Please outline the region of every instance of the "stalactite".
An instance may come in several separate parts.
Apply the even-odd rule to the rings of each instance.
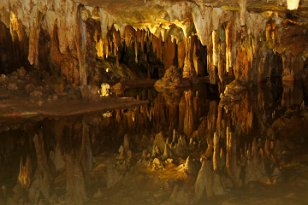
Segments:
[[[195,75],[202,76],[199,72],[200,63],[196,54],[198,48],[193,41],[189,49],[184,50],[184,46],[181,42],[183,37],[187,39],[196,37],[192,33],[194,24],[196,34],[202,45],[207,45],[207,67],[211,84],[216,84],[218,80],[223,81],[226,75],[230,76],[234,74],[237,80],[244,82],[253,82],[264,79],[268,73],[261,67],[266,63],[267,50],[273,50],[281,55],[290,56],[293,60],[285,61],[285,68],[291,63],[302,65],[299,59],[293,56],[304,56],[304,50],[287,53],[289,49],[277,44],[284,44],[279,39],[285,30],[279,28],[282,21],[281,15],[276,11],[267,12],[251,11],[247,9],[251,2],[244,0],[238,0],[239,11],[218,6],[214,6],[210,3],[206,4],[202,1],[188,2],[187,4],[177,3],[166,9],[158,23],[142,22],[142,20],[152,20],[152,17],[145,16],[141,13],[140,20],[138,15],[134,18],[119,18],[117,12],[112,12],[104,7],[83,6],[81,10],[78,2],[70,0],[62,1],[26,1],[16,0],[10,1],[6,0],[0,5],[1,11],[1,20],[10,30],[12,39],[17,42],[29,38],[28,61],[38,68],[39,61],[38,56],[40,33],[47,31],[51,38],[52,51],[58,50],[58,54],[50,53],[50,61],[61,68],[61,73],[65,75],[69,83],[83,86],[87,84],[87,68],[85,56],[86,49],[86,19],[90,19],[100,23],[100,33],[96,38],[97,57],[107,58],[112,52],[116,59],[116,64],[119,65],[118,52],[119,41],[125,41],[126,45],[135,51],[135,63],[140,59],[140,51],[144,52],[144,45],[149,33],[155,55],[167,67],[173,64],[177,64],[179,68],[184,68],[185,75],[191,77]],[[294,70],[286,68],[284,74],[284,79],[297,79],[302,69],[296,69],[294,64]],[[173,54],[164,56],[166,51],[173,51],[173,45],[178,56],[173,58]],[[108,34],[113,28],[117,31],[112,33],[113,37]],[[266,47],[263,34],[265,29]],[[57,34],[53,33],[57,26]],[[169,43],[175,41],[179,45]],[[219,30],[226,25],[225,30]],[[222,34],[226,40],[221,40]],[[287,6],[290,10],[290,1]],[[183,11],[178,10],[184,7]]]
[[[39,49],[39,37],[41,26],[41,15],[37,10],[37,14],[36,16],[33,20],[32,24],[30,27],[29,40],[29,44],[28,59],[31,65],[39,66],[38,65],[39,61],[38,63]]]
[[[135,63],[138,63],[138,44],[139,46],[137,36],[136,34],[134,42],[135,57]]]
[[[168,37],[165,42],[164,45],[164,65],[166,69],[173,65],[174,65],[175,57],[176,53],[175,48],[176,50],[175,43],[172,43],[171,38],[172,37]]]
[[[253,68],[252,65],[253,55],[254,57],[252,41],[250,37],[248,37],[237,50],[237,57],[234,68],[234,74],[236,79],[242,82],[249,82],[249,80],[251,80]]]
[[[87,34],[86,25],[82,18],[82,11],[83,7],[80,6],[78,9],[77,14],[77,37],[75,42],[77,50],[79,64],[79,68],[80,80],[81,86],[85,86],[88,84],[87,79],[88,75],[86,59],[86,54]]]
[[[191,79],[195,78],[195,69],[193,68],[192,57],[192,38],[190,37],[186,38],[184,38],[185,46],[185,57],[183,71],[183,78],[187,78]]]
[[[218,50],[219,52],[218,45],[218,35],[216,30],[213,30],[212,33],[212,44],[213,48],[212,55],[213,61],[212,59],[213,66],[217,67],[218,63],[218,54],[219,56]]]
[[[104,57],[103,48],[103,41],[100,37],[97,41],[96,39],[96,48],[97,54],[96,52],[97,57],[102,58]]]
[[[192,14],[193,20],[197,33],[198,37],[203,45],[208,45],[210,41],[211,38],[210,38],[212,30],[212,18],[213,8],[211,7],[206,7],[202,5],[201,5],[198,7],[194,8]]]
[[[109,44],[108,39],[104,39],[103,43],[104,42],[103,44],[105,57],[107,59],[109,56],[110,51],[109,48]]]
[[[113,17],[108,14],[103,8],[100,8],[98,12],[99,12],[99,18],[101,25],[101,34],[103,39],[105,39],[107,37],[108,29],[110,29],[112,26],[114,22]]]
[[[113,53],[116,58],[116,64],[118,68],[119,66],[119,46],[121,45],[121,41],[120,32],[115,30],[113,32],[113,37],[114,49]]]
[[[134,28],[130,26],[126,26],[125,29],[124,33],[125,39],[125,43],[126,47],[130,48],[133,43],[135,39],[135,32]]]
[[[225,82],[224,81],[224,79],[226,72],[225,68],[226,61],[225,63],[226,57],[226,49],[225,36],[225,32],[223,28],[221,27],[217,30],[218,38],[218,53],[217,57],[218,65],[217,63],[218,76],[221,83]]]
[[[13,41],[20,40],[18,41],[22,41],[23,37],[22,24],[15,13],[16,12],[11,11],[10,14],[9,26],[11,35]]]
[[[178,66],[181,70],[184,66],[185,54],[185,46],[184,41],[182,41],[178,43],[177,48],[177,52],[178,56],[177,57],[178,62]]]
[[[242,26],[246,25],[246,9],[247,11],[246,7],[247,5],[247,0],[239,0],[240,12],[240,25]]]
[[[156,36],[152,35],[152,40],[151,38],[152,42],[153,50],[157,58],[162,62],[163,60],[162,46],[162,42],[160,36],[158,39]]]
[[[205,74],[205,65],[206,67],[204,60],[206,51],[205,50],[202,46],[201,42],[198,40],[196,36],[193,36],[193,40],[192,57],[193,65],[195,69],[196,75],[199,76],[204,76]]]
[[[230,29],[232,29],[232,23],[233,22],[229,21],[226,27],[225,31],[226,47],[226,72],[229,73],[230,71],[231,66],[232,68],[232,40],[231,42],[232,36],[231,37],[232,33],[231,31],[230,33]]]

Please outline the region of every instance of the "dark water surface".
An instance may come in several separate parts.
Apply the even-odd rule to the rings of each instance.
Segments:
[[[307,97],[302,86],[272,87],[256,88],[240,93],[239,101],[222,103],[212,87],[207,86],[191,89],[159,93],[152,89],[129,90],[124,94],[142,100],[149,100],[149,104],[126,109],[111,110],[107,112],[81,116],[55,118],[1,121],[0,128],[0,204],[308,204],[308,127]]]

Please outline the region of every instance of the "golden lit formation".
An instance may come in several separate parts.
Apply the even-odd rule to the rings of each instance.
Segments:
[[[307,204],[308,186],[308,133],[306,128],[308,124],[308,1],[302,0],[60,0],[0,0],[0,205],[91,205],[106,204],[145,205],[252,204]]]

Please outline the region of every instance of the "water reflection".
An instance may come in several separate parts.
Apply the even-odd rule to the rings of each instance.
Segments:
[[[304,149],[308,133],[302,131],[307,119],[303,89],[296,87],[285,86],[279,89],[273,84],[271,89],[256,88],[253,90],[241,93],[240,100],[233,102],[220,102],[216,95],[211,94],[209,87],[171,92],[158,93],[152,89],[127,91],[125,95],[150,100],[150,104],[130,109],[120,109],[94,115],[30,121],[12,125],[8,123],[1,129],[0,160],[0,180],[1,190],[0,204],[197,204],[207,200],[215,200],[219,196],[232,195],[233,191],[246,187],[252,183],[267,185],[277,184],[282,178],[282,169],[295,153],[306,154]],[[294,133],[285,133],[294,129]]]

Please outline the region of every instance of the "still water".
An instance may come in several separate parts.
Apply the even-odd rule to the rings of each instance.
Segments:
[[[149,100],[148,104],[130,108],[113,110],[107,112],[70,117],[31,119],[18,119],[2,120],[0,127],[0,204],[94,204],[171,204],[308,204],[308,132],[306,128],[308,124],[307,99],[304,89],[300,86],[283,86],[261,87],[241,92],[236,102],[221,102],[213,87],[205,86],[198,88],[159,93],[152,89],[128,90],[123,94],[141,100]]]

